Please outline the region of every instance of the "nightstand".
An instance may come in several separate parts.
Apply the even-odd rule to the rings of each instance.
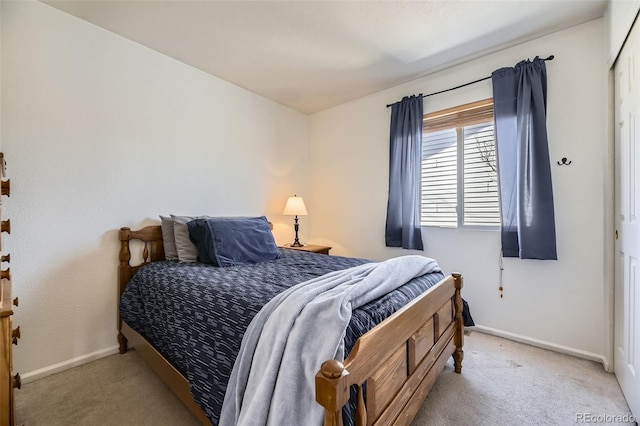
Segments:
[[[305,245],[301,247],[283,246],[281,247],[294,250],[298,250],[316,253],[324,254],[329,255],[329,252],[332,247],[327,246],[313,245]]]

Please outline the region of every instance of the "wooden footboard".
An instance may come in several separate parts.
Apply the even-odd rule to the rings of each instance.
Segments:
[[[316,399],[325,409],[324,425],[342,425],[342,408],[349,399],[351,386],[357,386],[358,392],[357,425],[405,425],[410,424],[449,357],[453,355],[455,371],[460,374],[463,356],[462,279],[461,274],[454,274],[445,278],[426,292],[358,339],[348,358],[342,363],[335,360],[325,361],[316,376]],[[164,260],[161,226],[150,226],[137,231],[121,227],[120,234],[119,295],[121,296],[133,275],[141,266],[154,261]],[[185,390],[188,386],[188,381],[141,336],[123,324],[118,312],[118,337],[121,353],[126,353],[129,336],[132,344],[141,349],[140,354],[154,370],[204,424],[207,420],[202,411]],[[142,263],[132,267],[130,240],[142,240]],[[363,388],[366,384],[366,402]]]
[[[463,330],[461,289],[463,280],[460,274],[454,274],[445,279],[361,337],[344,363],[334,360],[325,361],[316,376],[316,399],[325,409],[325,425],[342,425],[342,408],[350,398],[350,386],[355,385],[358,390],[356,425],[403,425],[410,424],[449,357],[453,355],[455,371],[460,374],[463,355]],[[366,383],[367,390],[365,402],[363,387]]]

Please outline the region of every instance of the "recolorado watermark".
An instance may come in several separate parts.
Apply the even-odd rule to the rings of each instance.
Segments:
[[[611,423],[616,424],[625,423],[629,423],[633,424],[637,421],[635,417],[630,413],[624,414],[599,414],[583,412],[584,413],[576,413],[575,419],[576,423],[585,423],[602,424]]]

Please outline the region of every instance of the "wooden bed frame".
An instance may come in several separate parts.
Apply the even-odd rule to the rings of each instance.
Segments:
[[[454,273],[444,279],[358,339],[348,358],[342,363],[333,359],[324,362],[315,377],[316,399],[325,409],[324,426],[342,426],[342,408],[350,398],[350,386],[355,385],[358,389],[356,424],[360,426],[369,425],[407,425],[411,423],[449,357],[453,355],[455,372],[460,374],[463,357],[463,328],[461,291],[463,284],[461,274]],[[139,334],[122,321],[118,312],[118,321],[120,353],[126,353],[128,345],[132,345],[155,372],[204,425],[211,423],[192,397],[187,379],[150,344]],[[119,294],[121,296],[134,273],[147,263],[164,260],[161,226],[148,226],[135,232],[129,228],[121,228],[119,234],[121,243],[118,274]],[[143,241],[142,263],[132,266],[130,243],[133,239]],[[363,386],[366,382],[367,389],[365,402]]]

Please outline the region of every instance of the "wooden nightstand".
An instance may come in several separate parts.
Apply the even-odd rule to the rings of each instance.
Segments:
[[[324,254],[329,255],[329,252],[332,247],[327,246],[313,245],[305,245],[301,247],[283,246],[280,247],[284,248],[298,250],[316,253]]]

